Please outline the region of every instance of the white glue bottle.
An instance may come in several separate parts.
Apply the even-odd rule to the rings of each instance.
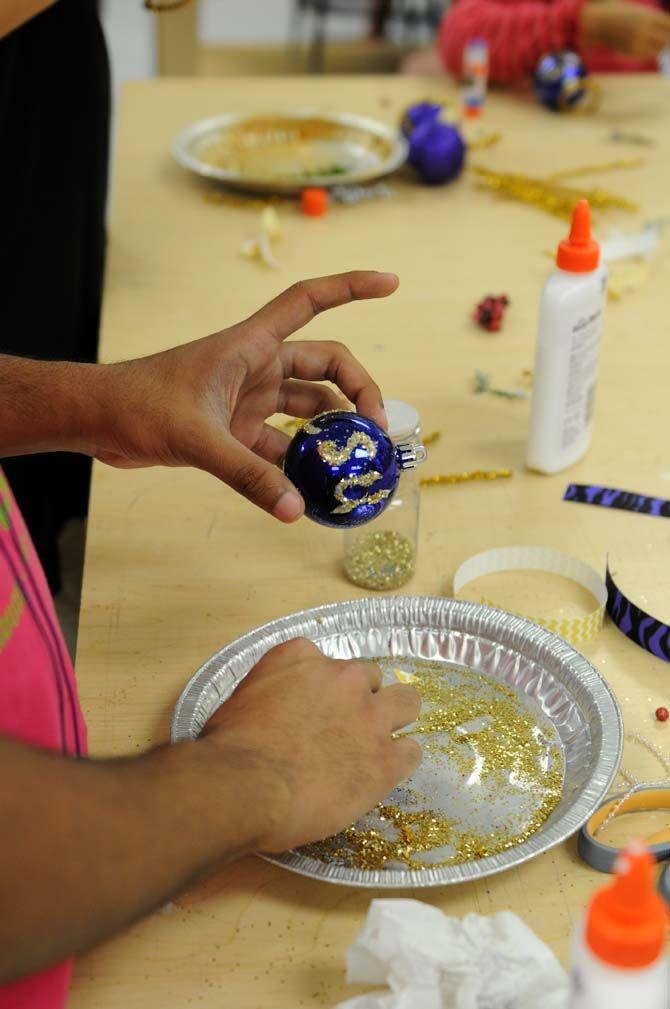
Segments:
[[[665,945],[668,927],[668,912],[665,904],[654,888],[654,859],[644,845],[637,844],[629,847],[621,854],[615,866],[616,880],[597,892],[591,901],[574,943],[570,1009],[667,1009],[670,1002],[670,979]]]
[[[557,268],[547,281],[542,295],[537,342],[527,463],[529,468],[545,473],[556,473],[572,465],[585,454],[591,441],[595,395],[599,365],[601,332],[606,292],[606,270],[600,263],[600,248],[591,236],[591,216],[588,201],[581,199],[573,212],[570,236],[559,244],[556,258]]]

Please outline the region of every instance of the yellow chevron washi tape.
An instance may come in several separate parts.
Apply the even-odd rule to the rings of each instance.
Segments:
[[[575,645],[585,645],[597,637],[603,626],[607,597],[605,582],[591,566],[571,556],[551,548],[537,547],[504,547],[482,552],[466,560],[458,569],[454,577],[453,588],[455,596],[468,584],[478,578],[493,573],[516,570],[539,570],[564,576],[578,583],[593,595],[598,605],[591,612],[580,618],[564,619],[539,618],[528,614],[515,613],[547,629]],[[506,609],[492,600],[482,597],[480,602],[489,606]]]

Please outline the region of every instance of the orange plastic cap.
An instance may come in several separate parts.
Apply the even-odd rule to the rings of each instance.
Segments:
[[[573,212],[570,235],[559,244],[556,259],[557,265],[560,269],[570,272],[581,273],[594,271],[598,266],[600,257],[600,248],[597,242],[592,238],[591,227],[591,213],[589,204],[586,199],[580,199]]]
[[[328,194],[326,190],[322,188],[309,188],[302,191],[301,204],[303,213],[309,216],[318,217],[325,215],[328,208]]]
[[[668,924],[668,912],[664,902],[655,890],[653,874],[655,862],[648,850],[641,843],[626,848],[615,864],[616,877],[613,883],[596,893],[587,911],[586,942],[593,954],[601,960],[616,967],[633,969],[648,966],[658,958],[664,948]]]

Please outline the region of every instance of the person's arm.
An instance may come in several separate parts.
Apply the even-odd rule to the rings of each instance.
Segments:
[[[54,4],[58,0],[3,0],[0,4],[0,39],[4,37],[38,14]]]
[[[588,0],[582,9],[581,22],[582,45],[585,50],[598,46],[642,62],[647,61],[653,63],[665,47],[670,45],[670,13],[626,0]]]
[[[393,733],[416,718],[421,703],[413,687],[399,685],[380,689],[381,674],[374,664],[326,659],[313,644],[298,639],[267,654],[210,722],[203,739],[159,749],[138,758],[112,761],[88,761],[66,758],[0,739],[0,985],[24,976],[98,943],[177,894],[192,881],[231,860],[254,850],[278,851],[335,833],[368,811],[419,763],[421,750],[412,738],[393,739]]]
[[[321,312],[360,299],[387,297],[399,284],[395,275],[361,271],[297,283],[244,322],[202,339],[144,359],[106,366],[29,360],[0,356],[0,456],[58,450],[81,451],[120,468],[160,465],[192,466],[208,471],[282,521],[291,522],[303,515],[304,505],[298,491],[276,465],[282,460],[290,439],[264,421],[276,412],[306,418],[345,405],[342,394],[362,413],[387,425],[379,387],[343,343],[285,340]],[[335,383],[340,393],[321,382]]]
[[[547,53],[568,49],[585,52],[594,47],[605,47],[611,51],[642,61],[655,59],[663,48],[670,44],[670,15],[666,12],[626,0],[523,0],[519,3],[508,0],[457,0],[442,21],[439,37],[439,48],[445,67],[457,77],[462,76],[464,48],[474,38],[483,38],[488,42],[491,81],[510,84],[532,74],[540,58]]]
[[[458,78],[462,77],[464,51],[468,43],[475,38],[485,39],[488,45],[490,80],[500,83],[512,83],[532,74],[541,56],[549,52],[579,48],[580,15],[584,0],[555,0],[551,3],[540,0],[523,0],[519,3],[500,0],[456,0],[441,23],[438,45],[445,67]]]

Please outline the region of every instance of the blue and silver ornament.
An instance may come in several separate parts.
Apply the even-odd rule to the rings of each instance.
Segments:
[[[351,412],[335,411],[320,416],[306,423],[292,439],[284,461],[284,471],[303,496],[307,516],[322,525],[344,528],[355,527],[371,521],[387,507],[395,493],[402,470],[413,468],[425,458],[425,448],[412,443],[397,445],[374,421]]]
[[[587,68],[579,55],[571,50],[544,55],[540,60],[536,68],[533,79],[534,90],[540,102],[553,111],[564,111],[572,109],[582,103],[590,89],[590,81]]]

